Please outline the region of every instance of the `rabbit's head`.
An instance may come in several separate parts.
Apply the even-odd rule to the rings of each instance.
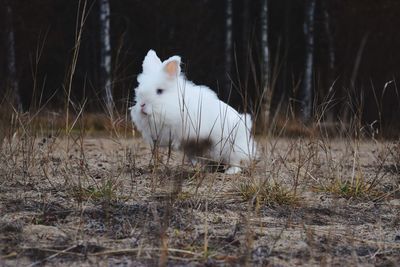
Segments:
[[[168,114],[171,108],[177,105],[177,80],[181,73],[181,66],[180,68],[181,58],[178,56],[174,56],[162,62],[154,51],[150,50],[145,57],[142,65],[143,69],[142,73],[137,78],[139,85],[135,90],[136,96],[136,109],[140,111],[143,116],[157,115],[162,114]]]

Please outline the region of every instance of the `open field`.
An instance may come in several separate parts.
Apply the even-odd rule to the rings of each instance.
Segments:
[[[16,136],[11,140],[5,140],[0,155],[0,266],[150,266],[161,265],[176,266],[262,266],[327,265],[398,266],[400,259],[400,145],[398,141],[308,138],[271,138],[259,140],[262,156],[260,162],[241,175],[230,175],[186,164],[181,153],[159,149],[155,154],[139,138],[73,137],[59,137],[49,136],[32,138]]]

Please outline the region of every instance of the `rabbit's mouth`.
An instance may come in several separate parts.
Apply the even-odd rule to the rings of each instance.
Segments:
[[[145,107],[143,105],[140,109],[141,114],[146,116],[149,114],[145,111]]]

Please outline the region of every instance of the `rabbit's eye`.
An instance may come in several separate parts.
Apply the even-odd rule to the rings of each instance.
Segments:
[[[159,95],[163,93],[164,90],[162,89],[157,89],[156,93]]]

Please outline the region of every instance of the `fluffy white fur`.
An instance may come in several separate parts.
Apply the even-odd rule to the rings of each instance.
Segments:
[[[256,144],[251,135],[251,128],[252,122],[249,114],[240,114],[230,106],[219,100],[216,94],[209,88],[205,86],[198,86],[187,80],[181,72],[180,64],[182,59],[178,56],[174,56],[162,62],[153,50],[149,50],[143,62],[143,71],[137,78],[139,85],[135,90],[135,97],[136,103],[131,109],[131,116],[134,123],[146,141],[153,145],[157,142],[159,146],[171,146],[176,149],[183,149],[183,145],[195,141],[208,140],[211,145],[207,155],[213,160],[229,165],[226,173],[237,173],[256,156]],[[193,158],[194,155],[187,155]]]

